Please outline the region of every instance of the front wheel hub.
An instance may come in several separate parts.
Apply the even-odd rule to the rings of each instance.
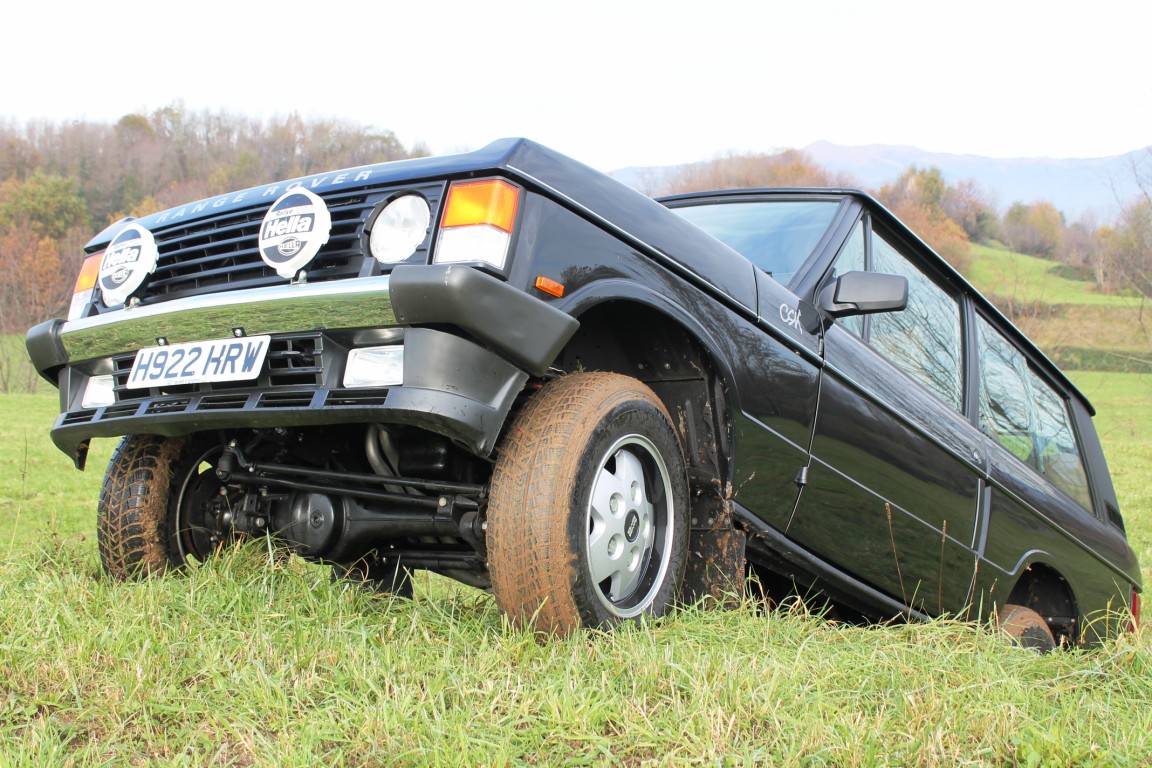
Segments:
[[[659,555],[669,550],[673,529],[667,505],[672,493],[668,469],[652,442],[644,436],[634,434],[620,438],[608,450],[595,477],[588,510],[588,566],[600,600],[614,613],[622,617],[638,615],[650,604],[659,585],[663,582],[669,559]]]

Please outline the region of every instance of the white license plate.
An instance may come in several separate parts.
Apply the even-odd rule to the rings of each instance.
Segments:
[[[269,346],[270,336],[265,335],[184,343],[144,348],[137,352],[126,386],[130,389],[225,381],[241,381],[255,379],[261,371]]]

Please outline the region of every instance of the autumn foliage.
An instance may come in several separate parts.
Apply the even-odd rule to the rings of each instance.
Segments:
[[[988,216],[995,216],[985,204],[974,182],[967,181],[955,186],[948,185],[938,169],[919,170],[913,166],[895,181],[874,192],[876,196],[917,234],[954,266],[962,270],[966,267],[969,233],[960,221],[969,222],[975,234],[988,225]],[[673,194],[679,192],[747,188],[814,187],[859,187],[858,182],[848,175],[833,173],[813,162],[809,156],[798,150],[786,150],[775,154],[728,154],[706,162],[683,166],[651,186],[656,194]]]
[[[305,120],[295,114],[265,122],[223,112],[189,112],[177,103],[146,114],[128,114],[113,124],[79,121],[57,124],[36,121],[22,126],[0,123],[0,253],[5,268],[0,272],[0,333],[23,333],[32,323],[64,313],[82,260],[82,246],[94,232],[125,216],[139,217],[177,204],[273,180],[292,178],[326,170],[405,158],[421,152],[405,149],[390,132],[356,126],[338,120]]]
[[[798,150],[786,150],[775,154],[727,154],[706,162],[696,163],[679,167],[662,179],[656,180],[649,191],[655,195],[695,191],[768,187],[840,187],[857,186],[850,176],[832,173],[812,161],[808,155]]]
[[[946,183],[939,169],[919,169],[912,166],[893,182],[885,185],[876,192],[877,197],[899,218],[955,268],[963,272],[967,267],[969,237],[967,231],[948,213],[947,200],[958,193]]]
[[[66,179],[46,175],[37,170],[24,180],[8,179],[0,184],[0,254],[3,258],[0,274],[0,333],[22,333],[30,323],[58,314],[66,301],[79,266],[78,256],[83,243],[91,235],[87,211],[72,182]]]

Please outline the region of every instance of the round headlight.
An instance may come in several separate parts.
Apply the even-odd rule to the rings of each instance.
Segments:
[[[397,263],[410,257],[425,239],[431,220],[430,208],[424,198],[414,194],[400,197],[390,202],[378,215],[372,227],[370,238],[370,249],[373,256],[380,262],[386,264]]]

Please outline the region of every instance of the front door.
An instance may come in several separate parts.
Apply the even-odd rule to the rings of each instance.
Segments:
[[[842,250],[837,263],[838,273],[860,268],[860,257],[871,271],[905,275],[909,281],[908,308],[902,311],[836,321],[825,334],[825,364],[808,478],[786,534],[834,564],[909,605],[932,614],[963,609],[968,598],[973,567],[973,536],[984,467],[979,437],[964,414],[964,340],[962,330],[962,305],[955,296],[891,239],[872,232],[866,217]]]

